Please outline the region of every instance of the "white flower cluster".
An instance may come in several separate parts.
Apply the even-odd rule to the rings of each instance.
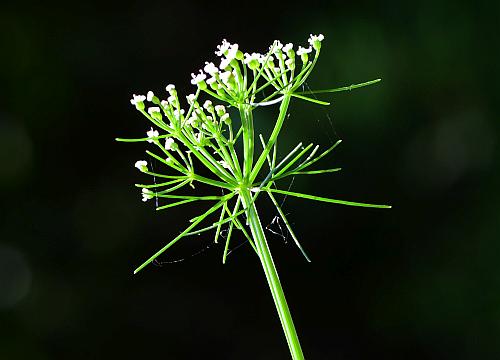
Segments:
[[[231,44],[225,38],[214,53],[220,58],[219,66],[211,62],[205,62],[203,69],[191,74],[191,84],[195,85],[201,90],[214,91],[219,98],[240,100],[242,94],[248,93],[246,87],[251,82],[242,74],[247,74],[242,67],[247,67],[255,73],[259,71],[265,79],[277,88],[282,88],[293,80],[293,72],[296,66],[295,59],[296,55],[300,56],[303,68],[310,63],[309,56],[314,49],[318,54],[321,47],[321,43],[324,39],[323,34],[315,35],[311,34],[308,40],[309,47],[298,46],[296,53],[291,42],[283,45],[278,39],[270,46],[270,50],[267,54],[255,53],[243,53],[240,49],[238,44]],[[184,123],[184,110],[180,109],[177,93],[174,85],[169,85],[165,88],[170,95],[167,100],[160,101],[151,90],[145,95],[134,95],[130,101],[140,112],[145,110],[145,100],[156,105],[147,109],[149,116],[156,121],[163,122],[164,115],[173,123]],[[187,103],[192,103],[195,95],[191,95]],[[193,123],[193,119],[188,119],[188,123]]]
[[[245,73],[241,67],[246,67],[255,72],[263,67],[264,73],[263,75],[267,81],[273,81],[283,75],[288,74],[295,69],[295,54],[301,57],[302,66],[308,65],[309,59],[309,55],[313,49],[317,52],[320,50],[321,44],[324,38],[322,34],[316,35],[311,34],[308,40],[310,46],[306,47],[299,46],[296,53],[293,48],[293,44],[289,43],[284,45],[279,41],[275,41],[270,48],[270,52],[266,54],[255,53],[243,53],[240,49],[238,44],[233,44],[224,39],[221,44],[217,46],[215,53],[220,59],[219,66],[211,62],[205,62],[205,66],[196,73],[191,74],[192,79],[191,83],[198,86],[200,90],[207,90],[209,85],[211,91],[215,91],[219,97],[236,99],[247,90],[245,87],[248,82],[241,73]],[[277,80],[276,85],[282,87],[287,84],[280,83],[281,80]],[[287,82],[292,80],[292,74],[289,78],[284,78]]]
[[[218,62],[205,62],[203,69],[191,74],[191,84],[198,86],[197,94],[189,94],[186,98],[189,110],[182,109],[176,89],[172,83],[165,87],[169,97],[161,101],[151,90],[144,95],[134,94],[130,102],[156,126],[146,132],[146,142],[155,144],[167,153],[166,163],[179,170],[179,164],[174,156],[178,156],[185,162],[188,169],[192,166],[187,161],[176,141],[189,147],[193,146],[197,149],[207,146],[213,147],[213,143],[221,141],[223,131],[226,126],[232,139],[232,120],[224,105],[214,104],[208,99],[202,103],[198,100],[200,92],[204,91],[213,97],[226,102],[235,107],[242,103],[253,104],[257,92],[271,84],[276,90],[269,98],[277,97],[271,101],[267,101],[268,104],[277,102],[285,89],[293,89],[303,83],[310,72],[318,56],[324,36],[320,34],[309,36],[307,47],[299,46],[295,51],[292,43],[283,44],[276,39],[266,54],[256,53],[243,53],[237,44],[233,44],[224,39],[217,47],[216,55],[220,58]],[[135,167],[142,172],[149,173],[148,164],[145,160],[135,162]],[[148,189],[142,189],[142,200],[147,201],[155,196],[154,192]],[[215,161],[224,169],[232,170],[227,158]],[[296,71],[296,56],[301,58],[302,68]],[[161,135],[155,128],[164,130],[165,134]],[[309,59],[314,49],[314,62]],[[259,78],[263,84],[257,84]],[[264,99],[259,104],[267,103]],[[187,140],[191,145],[185,143]]]
[[[180,126],[184,120],[184,110],[180,108],[180,105],[176,89],[173,84],[169,84],[166,88],[169,95],[166,100],[160,100],[152,91],[148,91],[147,95],[133,95],[133,98],[130,100],[131,104],[135,105],[137,109],[147,115],[153,123],[161,125],[169,126],[173,128]],[[145,101],[151,102],[154,106],[148,107],[146,112]],[[158,134],[152,132],[147,135],[151,138],[158,137]],[[147,142],[154,142],[153,138]],[[198,77],[203,77],[203,74],[199,74]],[[165,116],[167,121],[165,123]]]

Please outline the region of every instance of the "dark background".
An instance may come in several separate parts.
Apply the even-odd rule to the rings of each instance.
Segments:
[[[189,74],[214,57],[214,48],[224,36],[248,51],[264,51],[274,38],[303,45],[311,32],[326,35],[318,67],[307,84],[312,88],[335,87],[382,77],[380,85],[324,98],[333,102],[329,109],[295,101],[283,132],[282,152],[300,141],[315,141],[326,147],[339,137],[345,142],[317,167],[342,166],[342,173],[296,179],[291,190],[349,200],[393,204],[393,210],[352,208],[288,198],[283,206],[313,261],[307,264],[290,240],[267,233],[307,359],[500,359],[500,213],[498,125],[498,44],[499,2],[420,1],[403,4],[399,1],[315,3],[237,2],[195,3],[191,2],[131,3],[78,2],[69,6],[51,2],[4,4],[0,12],[0,217],[0,359],[289,359],[288,350],[259,262],[248,246],[239,247],[222,266],[222,244],[210,246],[212,235],[182,241],[162,261],[186,260],[147,269],[133,277],[132,270],[187,225],[187,220],[201,210],[194,206],[156,213],[151,202],[143,204],[134,183],[150,180],[133,168],[134,161],[144,158],[145,144],[116,144],[114,137],[141,137],[150,125],[129,104],[130,95],[151,90],[163,94],[166,83],[176,83],[182,97],[192,91]],[[257,126],[265,131],[272,123],[276,108],[256,113]],[[276,215],[265,201],[259,206],[266,225]]]

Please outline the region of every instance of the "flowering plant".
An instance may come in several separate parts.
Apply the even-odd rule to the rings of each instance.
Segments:
[[[134,95],[130,102],[154,125],[144,138],[116,140],[129,142],[144,141],[152,144],[159,152],[146,151],[148,155],[166,166],[170,173],[153,172],[145,160],[136,161],[135,167],[145,174],[164,179],[165,182],[137,186],[141,188],[143,202],[154,198],[172,201],[155,209],[161,210],[193,202],[215,202],[204,213],[190,220],[190,225],[176,237],[160,249],[133,272],[139,272],[182,238],[213,230],[215,243],[219,239],[223,225],[228,227],[223,256],[224,263],[233,231],[241,231],[258,257],[264,270],[293,359],[303,359],[302,350],[257,210],[256,201],[261,194],[268,195],[296,244],[306,259],[310,261],[274,195],[279,194],[344,205],[381,208],[390,206],[359,203],[316,196],[279,189],[276,182],[290,176],[330,173],[341,169],[308,170],[311,166],[331,152],[340,142],[336,143],[318,155],[319,146],[299,144],[280,160],[277,155],[277,140],[285,120],[291,99],[303,100],[322,105],[330,104],[315,98],[314,94],[346,91],[376,83],[380,79],[340,88],[312,91],[299,91],[315,66],[321,50],[323,35],[310,35],[308,47],[299,46],[295,52],[293,45],[275,41],[265,54],[242,52],[237,44],[232,44],[224,40],[215,53],[220,59],[219,67],[208,61],[199,73],[191,74],[191,83],[196,86],[196,92],[187,96],[187,107],[183,108],[175,85],[167,85],[168,99],[160,100],[151,90],[145,95]],[[266,137],[260,134],[257,142],[254,127],[254,111],[261,106],[280,105],[273,131]],[[194,188],[196,183],[206,184],[218,191],[203,196],[175,191]],[[218,221],[198,227],[215,212],[219,213]],[[211,175],[205,177],[196,169],[200,166]],[[263,147],[256,157],[258,141]],[[238,152],[240,141],[243,151]]]

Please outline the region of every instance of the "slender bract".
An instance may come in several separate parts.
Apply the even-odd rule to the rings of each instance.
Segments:
[[[297,175],[317,175],[337,172],[341,168],[311,169],[311,166],[334,150],[341,140],[318,155],[319,145],[309,144],[305,146],[300,143],[278,159],[277,144],[286,120],[291,101],[308,101],[325,107],[331,103],[315,98],[316,94],[326,94],[351,90],[377,83],[380,79],[331,89],[299,91],[318,61],[323,39],[322,35],[310,35],[309,46],[294,49],[293,45],[274,41],[266,53],[243,53],[237,44],[231,44],[225,40],[217,48],[216,54],[220,59],[220,66],[206,61],[204,68],[192,76],[191,83],[196,86],[196,93],[186,96],[187,106],[183,106],[174,85],[166,86],[168,97],[161,101],[151,90],[145,95],[134,95],[131,102],[153,125],[144,137],[116,140],[126,142],[148,142],[156,151],[147,151],[150,160],[162,165],[165,170],[152,171],[153,165],[145,160],[136,161],[135,167],[145,174],[153,177],[153,183],[135,185],[141,189],[143,202],[156,199],[156,210],[164,210],[187,204],[196,203],[206,206],[206,211],[190,220],[183,231],[140,265],[133,273],[137,273],[150,264],[181,239],[194,235],[211,233],[210,238],[217,244],[224,229],[225,237],[222,262],[226,263],[230,250],[231,240],[239,231],[256,254],[263,268],[289,348],[292,359],[301,360],[304,356],[272,255],[262,225],[257,206],[261,193],[267,194],[298,248],[306,260],[310,260],[274,195],[294,196],[304,199],[358,207],[386,208],[390,206],[327,198],[278,188],[280,180]],[[269,134],[257,136],[262,147],[257,147],[255,126],[259,125],[258,112],[263,105],[277,108],[276,120]],[[200,195],[193,192],[198,183],[208,185],[211,190],[208,194]],[[200,168],[211,175],[199,175]]]

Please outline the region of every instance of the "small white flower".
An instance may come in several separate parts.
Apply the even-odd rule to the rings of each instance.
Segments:
[[[169,102],[166,100],[162,100],[161,102],[161,106],[165,108],[167,108],[169,106]]]
[[[220,121],[226,123],[228,125],[232,124],[231,123],[231,120],[228,113],[224,113],[220,118]]]
[[[146,98],[145,96],[141,95],[139,95],[133,94],[133,98],[130,101],[132,105],[137,105],[139,103],[143,103]]]
[[[182,110],[181,108],[180,113],[178,109],[175,109],[173,112],[174,116],[178,119],[183,115],[184,115],[185,112],[183,108]]]
[[[159,136],[159,132],[158,131],[151,128],[147,133],[147,137],[151,139],[148,139],[147,142],[149,143],[153,143],[158,136]]]
[[[226,110],[224,106],[222,105],[216,105],[214,108],[216,113],[217,113],[218,116],[221,116],[225,114],[226,112]]]
[[[148,91],[147,96],[147,101],[151,101],[150,102],[153,100],[154,94],[152,91]]]
[[[203,109],[204,107],[207,111],[208,110],[213,107],[212,102],[210,100],[206,100],[203,105]]]
[[[222,166],[222,167],[226,169],[230,169],[230,167],[228,163],[226,161],[222,160],[217,162]]]
[[[214,53],[218,56],[223,56],[226,51],[228,50],[231,45],[226,39],[223,39],[222,44],[217,46],[218,51],[217,51]]]
[[[232,44],[229,48],[226,57],[230,60],[231,60],[235,59],[238,51],[239,45],[237,44]]]
[[[186,125],[194,127],[197,121],[197,117],[196,117],[193,112],[193,115],[188,118],[185,122]]]
[[[158,107],[149,107],[148,109],[148,113],[151,115],[153,115],[153,113],[160,113],[160,108]]]
[[[215,65],[214,63],[210,62],[205,62],[205,65],[203,70],[207,73],[212,76],[214,76],[219,70]]]
[[[206,75],[204,74],[202,70],[200,70],[199,74],[196,74],[192,73],[191,76],[192,77],[191,84],[196,85],[202,82],[206,79]]]
[[[165,140],[165,149],[168,150],[173,150],[175,147],[175,142],[173,138],[171,137],[170,137]]]
[[[232,59],[226,58],[222,58],[219,67],[222,70],[224,70],[228,68]]]
[[[255,53],[255,52],[251,54],[247,53],[244,54],[244,63],[247,64],[251,62],[252,61],[259,61],[262,55],[259,53]]]
[[[258,68],[260,59],[263,56],[259,53],[252,53],[251,55],[247,53],[245,53],[244,56],[244,63],[247,64],[250,69],[254,70]]]
[[[220,79],[226,84],[227,84],[229,80],[232,75],[233,74],[229,71],[227,71],[225,72],[220,74]]]
[[[154,195],[153,191],[150,190],[145,188],[142,188],[142,201],[145,202],[148,200],[153,199],[154,197]]]
[[[141,160],[136,162],[134,166],[141,171],[144,172],[148,171],[147,165],[147,161]]]
[[[308,40],[309,44],[316,50],[318,50],[321,46],[321,42],[323,41],[324,37],[322,34],[316,35],[310,34],[310,36]]]
[[[170,84],[166,86],[166,91],[170,93],[174,90],[175,90],[175,85],[171,84]]]
[[[304,54],[308,54],[312,52],[312,48],[311,46],[307,48],[305,48],[301,46],[300,45],[297,51],[297,55],[299,55],[300,56]]]
[[[267,62],[270,63],[274,61],[274,59],[272,55],[268,56],[266,53],[265,55],[261,55],[260,60],[259,58],[259,62],[263,64],[266,60],[267,57]]]
[[[286,60],[285,63],[288,68],[288,69],[293,70],[295,67],[295,62],[293,58],[290,58]]]
[[[175,105],[176,101],[177,103],[177,98],[174,96],[172,95],[168,97],[167,100],[169,104]]]
[[[288,53],[291,49],[292,51],[293,45],[292,43],[288,43],[283,47],[282,51],[283,49],[283,52]]]
[[[187,102],[190,104],[194,103],[196,99],[196,95],[194,94],[190,94],[185,98],[187,98]]]
[[[283,48],[283,44],[278,40],[275,40],[273,44],[274,45],[271,45],[270,49],[273,49],[273,52],[277,52]]]
[[[218,80],[214,77],[212,77],[208,79],[207,80],[206,82],[208,82],[206,83],[210,85],[216,82]]]

